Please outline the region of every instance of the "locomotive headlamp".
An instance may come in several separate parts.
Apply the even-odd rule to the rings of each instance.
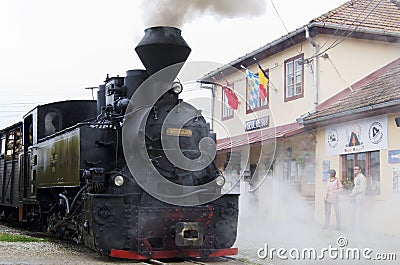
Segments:
[[[221,175],[217,177],[216,180],[216,184],[220,187],[222,187],[225,183],[225,178]]]
[[[178,94],[180,94],[182,92],[183,88],[182,84],[179,82],[173,82],[171,88],[173,92],[173,93]]]
[[[123,185],[124,183],[124,178],[120,175],[116,175],[118,176],[115,176],[113,180],[114,180],[114,182],[115,186],[119,187]]]

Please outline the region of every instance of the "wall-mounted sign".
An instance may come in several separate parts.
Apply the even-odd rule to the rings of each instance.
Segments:
[[[269,116],[265,116],[267,117],[262,117],[257,119],[246,121],[245,126],[245,131],[250,131],[262,128],[269,127]]]
[[[384,115],[362,119],[326,127],[326,145],[327,155],[334,155],[355,153],[386,149],[388,148],[387,131],[387,116]]]
[[[324,181],[328,180],[328,172],[330,169],[330,160],[323,160],[322,165],[322,180]]]
[[[400,163],[400,150],[389,150],[388,155],[388,162],[391,163]]]
[[[400,167],[396,166],[397,167],[393,167],[393,175],[392,173],[393,181],[393,190],[394,194],[399,195],[400,195]]]

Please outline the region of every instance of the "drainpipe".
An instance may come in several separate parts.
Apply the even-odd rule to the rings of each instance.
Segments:
[[[318,104],[318,82],[317,59],[317,45],[310,35],[309,30],[310,29],[306,26],[305,28],[306,38],[310,43],[313,47],[313,78],[314,98],[314,107],[313,112],[316,112]]]

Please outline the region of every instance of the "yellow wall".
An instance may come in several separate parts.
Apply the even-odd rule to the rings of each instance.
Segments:
[[[374,41],[353,39],[348,39],[327,52],[329,59],[320,58],[318,61],[319,65],[319,90],[320,102],[322,102],[344,88],[355,83],[374,71],[399,58],[400,50],[400,43],[392,44],[378,41]],[[316,41],[322,45],[324,42],[332,43],[332,39],[328,39],[329,36],[324,36],[316,39]]]
[[[220,87],[216,87],[216,96],[214,104],[214,116],[218,121],[213,123],[218,139],[245,133],[244,126],[245,122],[259,117],[270,116],[270,127],[282,125],[295,122],[300,116],[314,110],[314,100],[312,60],[304,65],[304,97],[284,103],[284,61],[303,52],[305,59],[312,57],[312,45],[306,41],[300,44],[272,56],[260,62],[264,69],[269,69],[270,84],[269,89],[270,108],[266,110],[259,110],[252,114],[246,114],[246,76],[244,71],[238,70],[233,74],[226,77],[230,82],[234,82],[234,89],[239,98],[239,108],[234,114],[234,118],[221,122],[222,108],[222,93]],[[334,95],[378,69],[398,58],[400,53],[400,44],[390,44],[382,42],[353,39],[348,39],[326,52],[329,57],[325,59],[318,57],[318,87],[319,103],[323,102]],[[326,43],[325,48],[334,41],[328,35],[320,35],[314,38],[320,48]],[[257,72],[257,65],[245,65],[253,73]]]
[[[340,156],[326,156],[325,139],[325,128],[318,128],[317,130],[316,137],[317,141],[315,153],[315,213],[315,217],[318,222],[323,222],[324,214],[324,199],[323,199],[326,182],[322,181],[322,170],[323,172],[322,165],[324,160],[330,160],[330,168],[336,170],[338,176],[340,176],[341,169],[340,160]]]
[[[381,195],[367,196],[366,203],[366,212],[367,218],[366,223],[370,229],[389,234],[400,235],[400,230],[398,226],[400,222],[400,194],[393,194],[393,174],[392,172],[394,167],[400,167],[400,163],[392,164],[388,164],[388,150],[400,150],[400,127],[396,127],[394,117],[400,117],[400,112],[393,114],[388,114],[388,149],[380,150],[380,167]],[[325,145],[325,128],[318,128],[316,136],[317,140],[316,150],[316,166],[315,173],[316,177],[315,190],[315,219],[317,223],[322,223],[324,219],[324,204],[323,199],[325,184],[322,180],[322,164],[323,160],[330,160],[330,168],[337,170],[338,176],[341,176],[341,156],[327,156]],[[352,210],[351,200],[345,193],[341,197],[341,209],[343,222],[343,226],[351,228],[352,224],[351,216]],[[332,220],[335,221],[332,212]]]

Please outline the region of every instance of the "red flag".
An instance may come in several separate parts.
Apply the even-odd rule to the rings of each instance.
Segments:
[[[227,86],[225,86],[220,83],[214,78],[213,78],[217,85],[221,86],[227,98],[228,102],[228,104],[232,109],[237,110],[238,108],[238,99],[236,95],[229,86],[228,82],[222,73],[221,73],[225,80],[226,80]]]
[[[229,88],[225,86],[222,86],[223,89],[228,100],[228,104],[232,109],[237,110],[238,108],[238,99],[235,93]]]

